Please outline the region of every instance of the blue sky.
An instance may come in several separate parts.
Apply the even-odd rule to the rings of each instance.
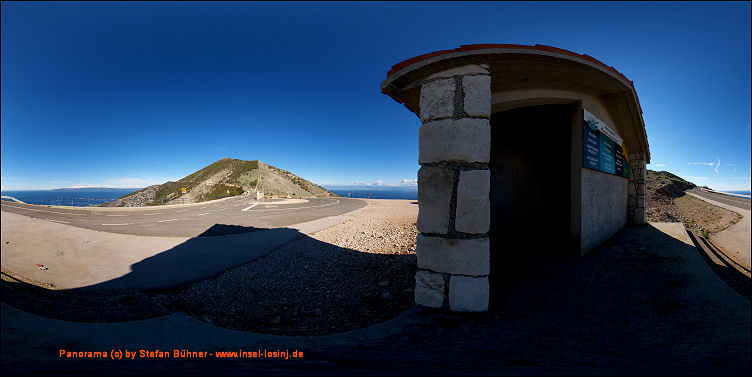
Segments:
[[[378,90],[391,65],[423,53],[477,43],[545,44],[591,55],[633,79],[643,109],[652,156],[651,169],[668,170],[698,184],[726,190],[750,189],[750,3],[547,3],[199,3],[3,3],[2,7],[1,158],[2,190],[89,186],[137,187],[178,179],[223,157],[260,160],[324,185],[361,183],[410,184],[416,179],[419,118]]]

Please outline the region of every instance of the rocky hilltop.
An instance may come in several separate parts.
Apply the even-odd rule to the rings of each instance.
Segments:
[[[266,196],[305,197],[332,197],[337,195],[288,171],[257,161],[248,161],[228,158],[224,158],[175,182],[169,181],[163,184],[150,186],[110,202],[101,204],[106,207],[129,207],[198,202],[216,199],[228,196],[247,195],[255,196],[258,191]],[[182,188],[186,188],[187,192],[183,195]]]
[[[684,192],[697,186],[693,183],[685,180],[667,171],[660,171],[646,170],[647,190],[646,196],[647,206],[647,217],[652,221],[678,221],[681,217],[677,209],[674,205],[674,199],[684,196]]]

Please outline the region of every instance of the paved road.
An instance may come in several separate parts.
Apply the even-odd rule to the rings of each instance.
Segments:
[[[39,206],[2,201],[1,210],[82,228],[130,235],[185,237],[224,235],[253,231],[259,228],[273,228],[284,227],[326,217],[340,215],[365,207],[368,203],[363,200],[343,198],[326,198],[289,200],[281,199],[256,201],[244,196],[200,204],[127,209],[123,208],[96,208],[76,207],[66,208]]]
[[[687,191],[691,194],[711,204],[733,211],[742,215],[742,219],[728,228],[711,236],[711,241],[717,246],[721,246],[723,254],[732,259],[748,271],[752,262],[752,246],[751,242],[752,226],[752,211],[750,211],[750,199],[734,198],[725,195],[705,192],[697,189]]]
[[[750,199],[741,198],[737,197],[733,197],[726,195],[708,192],[701,190],[698,188],[694,188],[687,191],[702,197],[706,198],[726,204],[739,208],[749,210],[751,209],[750,203]]]

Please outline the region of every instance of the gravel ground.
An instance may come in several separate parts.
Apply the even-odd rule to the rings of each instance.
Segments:
[[[661,193],[660,191],[648,189],[646,213],[648,221],[657,222],[681,222],[689,229],[703,232],[716,233],[724,230],[737,222],[741,219],[741,215],[731,211],[713,205],[688,195],[681,193],[674,197]]]
[[[220,326],[243,331],[290,335],[317,335],[342,332],[375,324],[393,318],[414,305],[413,296],[414,276],[416,269],[415,246],[418,205],[414,202],[405,200],[371,200],[369,207],[352,213],[353,219],[292,242],[252,262],[225,272],[214,278],[164,291],[147,292],[153,300],[172,310],[181,310],[197,318]]]

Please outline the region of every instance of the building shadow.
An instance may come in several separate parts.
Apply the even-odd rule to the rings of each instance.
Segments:
[[[735,291],[749,300],[752,299],[752,279],[750,279],[750,271],[747,267],[728,257],[727,254],[712,242],[699,235],[688,230],[687,233],[690,237],[706,263],[715,271],[717,275],[727,283]]]
[[[400,374],[472,373],[477,374],[711,374],[750,374],[749,302],[725,285],[708,266],[693,245],[666,234],[652,225],[624,228],[609,240],[573,263],[534,278],[510,280],[497,284],[487,313],[457,313],[421,308],[400,327],[390,328],[390,335],[362,340],[367,343],[361,347],[322,340],[309,363],[263,364],[269,374],[282,370],[297,374],[311,374],[322,368],[360,373],[374,370]],[[377,271],[376,266],[391,260],[404,264],[404,256],[371,254],[365,264],[353,265],[351,256],[360,251],[337,247],[330,262],[350,267],[346,275],[333,275],[328,268],[303,268],[298,264],[271,272],[292,277],[290,287],[322,291],[310,304],[338,303],[330,298],[325,285],[332,280],[351,279],[356,281]],[[375,298],[344,307],[321,306],[325,315],[336,310],[357,313],[385,307],[389,302]],[[307,306],[294,316],[291,308],[277,302],[274,307],[284,315],[281,321],[305,319],[314,315]],[[158,271],[149,264],[160,264],[180,256],[169,253],[134,265],[134,270]],[[312,274],[320,284],[303,287],[293,279],[299,274]],[[231,365],[210,361],[196,366],[197,370],[227,370]],[[262,288],[253,295],[255,305],[269,305],[263,298],[278,287]],[[46,363],[64,368],[71,366],[70,361],[51,358],[36,363],[31,370]],[[102,363],[103,370],[111,371],[132,364]],[[207,296],[196,303],[197,307],[214,305],[215,299]],[[152,363],[143,366],[145,371],[168,371]],[[308,238],[311,247],[327,247],[325,243]],[[29,365],[18,362],[12,369],[28,371]],[[55,308],[47,307],[48,316],[58,315]],[[211,340],[196,339],[189,348]],[[3,302],[6,296],[8,282],[3,282]],[[408,281],[399,284],[415,284],[411,274]],[[188,338],[196,329],[185,329]],[[366,284],[377,284],[378,276]],[[530,244],[530,252],[535,252],[535,244]],[[408,300],[412,300],[412,293],[405,293]],[[59,296],[67,292],[51,291]],[[80,363],[82,369],[92,367]]]
[[[271,275],[268,279],[262,274],[238,277],[256,283],[245,295],[257,297],[248,307],[237,312],[250,311],[262,305],[282,309],[300,308],[305,314],[314,314],[318,311],[339,310],[335,294],[317,291],[323,285],[336,286],[335,280],[343,281],[353,280],[352,285],[358,285],[364,292],[368,286],[374,287],[375,295],[358,297],[348,308],[360,319],[386,308],[386,317],[393,316],[413,305],[412,288],[414,284],[415,254],[391,254],[369,253],[325,243],[291,228],[265,228],[220,224],[215,224],[200,234],[180,244],[131,265],[130,272],[122,276],[85,287],[59,290],[46,289],[3,273],[2,288],[2,302],[27,312],[57,319],[82,322],[115,322],[145,319],[182,311],[202,319],[200,313],[211,305],[230,306],[219,296],[236,294],[233,286],[227,289],[217,282],[216,291],[221,293],[207,292],[208,297],[165,305],[154,300],[155,296],[179,294],[198,281],[210,281],[226,271],[255,261],[293,241],[300,241],[306,250],[299,251],[305,254],[278,270],[266,271]],[[290,303],[268,302],[267,297],[277,297],[271,294],[264,294],[264,288],[288,293]],[[395,275],[405,277],[400,281],[391,281],[385,286],[378,285],[386,278],[375,272],[380,270],[403,271]],[[301,282],[312,282],[315,300],[308,302],[295,302],[295,296],[310,297],[309,285]],[[330,269],[315,268],[315,256],[323,251],[320,265]],[[256,318],[259,322],[273,322],[275,315]],[[281,321],[290,324],[295,319],[282,314]],[[332,270],[347,273],[345,277],[332,274]],[[286,285],[278,287],[270,285],[282,280]]]

